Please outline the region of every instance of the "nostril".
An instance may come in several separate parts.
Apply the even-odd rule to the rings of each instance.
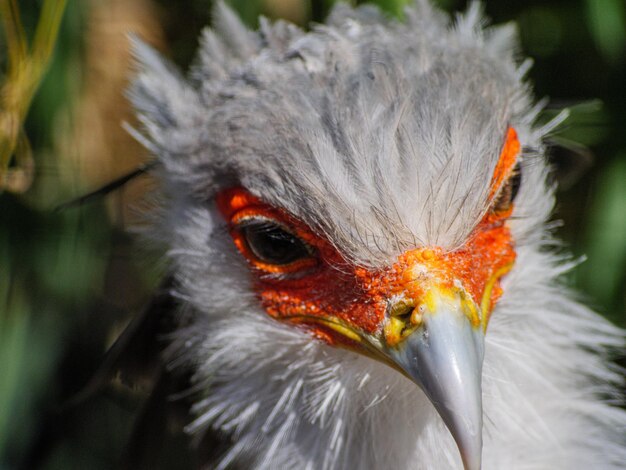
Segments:
[[[388,310],[388,316],[395,318],[405,321],[409,321],[412,313],[416,306],[411,302],[404,301],[400,301],[389,305]]]
[[[406,309],[402,311],[402,313],[397,314],[396,317],[401,320],[407,322],[409,322],[412,314],[414,310],[414,307],[406,307]]]
[[[387,317],[383,331],[387,344],[391,347],[395,347],[415,331],[421,325],[422,311],[413,300],[407,300],[403,299],[395,302],[389,301],[387,308]]]

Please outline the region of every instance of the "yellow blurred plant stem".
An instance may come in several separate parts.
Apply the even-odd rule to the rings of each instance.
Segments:
[[[26,116],[34,95],[48,67],[57,38],[67,0],[45,0],[42,9],[31,45],[26,36],[22,23],[17,0],[0,0],[0,14],[6,40],[7,69],[0,85],[1,106],[0,113],[0,192],[5,190],[16,193],[22,193],[29,189],[32,182],[34,171],[34,161],[30,145],[23,127]]]

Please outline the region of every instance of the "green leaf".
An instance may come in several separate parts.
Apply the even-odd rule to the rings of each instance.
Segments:
[[[616,63],[624,56],[624,52],[626,48],[626,8],[623,0],[586,0],[587,12],[587,17],[593,38],[602,54],[609,62]]]
[[[619,154],[611,163],[600,176],[588,223],[587,235],[588,247],[587,251],[588,260],[581,268],[581,285],[592,297],[599,304],[617,309],[624,291],[624,274],[626,267],[626,154]],[[626,322],[625,311],[605,312],[610,319],[623,324]]]

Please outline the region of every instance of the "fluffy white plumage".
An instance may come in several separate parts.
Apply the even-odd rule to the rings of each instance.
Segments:
[[[369,267],[382,267],[410,248],[435,245],[450,249],[462,246],[486,210],[491,179],[506,128],[513,125],[523,145],[523,182],[510,225],[516,244],[517,262],[503,281],[504,293],[490,319],[483,369],[484,442],[483,469],[556,469],[623,468],[626,457],[626,414],[615,406],[619,373],[607,366],[606,347],[623,347],[623,333],[580,304],[558,279],[572,264],[557,253],[547,223],[553,204],[542,140],[559,122],[540,128],[533,124],[542,104],[535,105],[524,77],[530,63],[518,61],[514,26],[486,28],[478,5],[452,21],[422,0],[407,10],[405,23],[386,19],[374,8],[337,7],[326,24],[306,33],[288,23],[262,21],[259,32],[249,32],[229,9],[218,3],[214,28],[205,30],[197,62],[186,79],[144,45],[136,44],[142,69],[130,93],[144,127],[144,142],[162,163],[157,172],[162,183],[161,208],[152,233],[166,245],[183,311],[193,322],[178,331],[167,356],[171,366],[192,365],[198,399],[189,433],[200,434],[209,427],[232,436],[232,447],[213,465],[222,470],[237,462],[245,468],[370,469],[461,469],[459,453],[450,433],[421,389],[398,372],[367,357],[314,340],[307,332],[271,319],[259,305],[248,264],[235,249],[212,199],[217,190],[239,184],[264,200],[291,213],[325,236],[351,261]]]

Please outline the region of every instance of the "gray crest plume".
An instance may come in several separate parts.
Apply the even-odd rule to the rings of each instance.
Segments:
[[[161,183],[156,212],[147,233],[165,245],[184,324],[174,333],[165,359],[171,368],[190,367],[193,371],[194,419],[186,431],[198,436],[210,429],[232,437],[232,445],[207,467],[346,469],[461,468],[461,461],[453,439],[424,394],[397,371],[353,352],[328,346],[303,331],[271,319],[258,304],[248,264],[235,249],[212,198],[222,189],[240,185],[269,204],[282,208],[328,239],[349,262],[373,268],[386,266],[407,249],[433,245],[452,250],[463,245],[488,209],[489,186],[508,126],[515,127],[522,145],[523,182],[510,223],[518,260],[503,282],[504,294],[494,310],[486,338],[483,371],[483,469],[557,469],[624,468],[626,415],[615,406],[619,373],[607,367],[606,348],[623,346],[623,333],[580,304],[557,278],[572,265],[553,251],[555,244],[546,225],[555,199],[548,183],[543,140],[566,117],[564,113],[545,127],[533,125],[543,104],[535,102],[525,76],[531,62],[520,59],[514,25],[487,27],[477,3],[453,20],[422,0],[407,8],[404,21],[389,20],[374,7],[336,6],[326,23],[306,32],[290,24],[261,19],[259,31],[249,31],[231,10],[218,1],[212,27],[203,32],[197,59],[186,77],[140,41],[134,42],[140,70],[129,92],[142,125],[140,138],[161,164],[154,171]]]

